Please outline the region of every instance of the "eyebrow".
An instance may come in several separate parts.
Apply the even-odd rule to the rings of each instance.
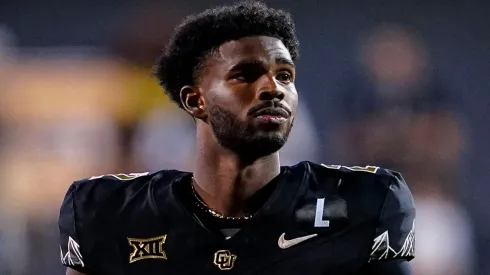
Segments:
[[[244,69],[248,67],[259,66],[265,67],[265,62],[264,62],[260,60],[245,60],[234,65],[228,70],[231,71],[236,71]],[[287,58],[283,57],[276,57],[275,59],[274,57],[274,62],[278,64],[287,65],[292,67],[295,68],[295,65],[293,61]]]
[[[277,57],[274,59],[276,63],[286,65],[288,65],[294,68],[296,67],[293,61],[287,58],[283,57]]]

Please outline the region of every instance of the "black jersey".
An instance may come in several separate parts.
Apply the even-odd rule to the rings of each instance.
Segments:
[[[302,162],[294,166],[282,168],[273,192],[254,217],[249,221],[231,238],[224,238],[221,234],[202,225],[180,196],[179,190],[190,183],[191,173],[172,170],[165,170],[154,173],[108,175],[77,181],[70,186],[61,208],[59,221],[60,233],[60,254],[62,263],[71,268],[90,275],[177,274],[307,274],[354,274],[369,262],[397,259],[411,260],[414,256],[414,226],[415,210],[412,196],[400,173],[376,167],[347,167],[336,165],[320,165],[309,162]]]

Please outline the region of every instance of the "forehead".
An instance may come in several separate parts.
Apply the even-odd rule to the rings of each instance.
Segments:
[[[281,40],[273,37],[263,36],[255,36],[251,37],[246,37],[236,40],[227,42],[221,45],[218,49],[218,53],[220,58],[223,63],[230,65],[236,64],[243,60],[261,60],[270,62],[278,58],[291,60],[291,55]]]

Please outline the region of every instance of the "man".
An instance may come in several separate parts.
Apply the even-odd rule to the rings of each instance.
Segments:
[[[408,261],[413,258],[414,234],[413,230],[414,208],[412,196],[399,173],[375,167],[351,167],[319,165],[305,161],[291,167],[281,167],[277,151],[284,145],[293,124],[298,98],[294,83],[296,76],[294,62],[298,56],[298,43],[290,15],[282,11],[269,8],[260,3],[252,2],[209,10],[186,19],[177,29],[172,41],[158,62],[156,74],[169,96],[196,120],[197,134],[195,173],[167,170],[152,173],[98,176],[75,182],[69,189],[61,208],[60,219],[62,263],[68,267],[67,274],[109,275],[114,274],[318,274],[411,274]]]

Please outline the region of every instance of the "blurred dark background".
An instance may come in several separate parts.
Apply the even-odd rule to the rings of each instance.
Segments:
[[[331,164],[380,165],[403,172],[415,196],[418,208],[416,249],[417,257],[413,262],[417,275],[490,275],[490,229],[488,212],[490,188],[487,182],[490,177],[490,127],[487,121],[490,111],[490,3],[482,1],[349,1],[275,0],[266,3],[291,11],[296,21],[302,53],[298,66],[297,87],[301,97],[300,113],[291,137],[282,153],[284,165],[306,159]],[[174,27],[184,15],[230,1],[145,1],[93,1],[56,1],[0,0],[0,274],[65,274],[59,259],[57,219],[59,205],[69,184],[79,178],[108,173],[137,172],[167,168],[192,169],[194,131],[191,119],[169,102],[151,75],[151,67]]]

